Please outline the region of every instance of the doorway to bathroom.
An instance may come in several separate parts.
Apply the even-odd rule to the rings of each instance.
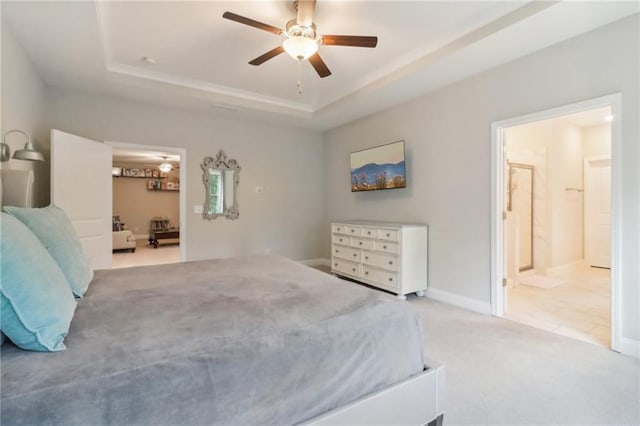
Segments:
[[[522,120],[514,120],[498,128],[494,148],[500,161],[494,171],[501,179],[494,178],[494,183],[501,181],[494,194],[495,207],[502,206],[493,237],[499,236],[499,244],[494,244],[494,266],[501,277],[499,284],[493,286],[492,304],[495,315],[593,344],[616,349],[618,301],[616,268],[612,229],[612,178],[612,139],[615,116],[612,103],[596,102],[591,108],[581,105],[573,110],[569,106],[548,114],[540,113]]]
[[[507,195],[505,248],[507,275],[505,318],[520,322],[606,347],[610,346],[610,163],[611,144],[610,107],[605,107],[526,124],[505,129],[504,143],[506,155]]]

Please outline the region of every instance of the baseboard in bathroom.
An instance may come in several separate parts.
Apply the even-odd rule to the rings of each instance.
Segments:
[[[584,260],[580,260],[566,264],[547,268],[546,275],[553,276],[563,275],[578,272],[586,267]]]

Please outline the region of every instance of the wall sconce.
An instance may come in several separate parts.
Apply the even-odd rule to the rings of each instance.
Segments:
[[[35,150],[29,136],[25,132],[18,130],[10,130],[4,134],[2,143],[0,145],[0,161],[5,162],[12,158],[21,160],[34,161],[44,161],[44,157],[42,153]],[[22,150],[17,150],[11,158],[10,154],[10,148],[8,144],[6,144],[6,137],[13,133],[19,133],[25,136],[27,140],[26,144]]]

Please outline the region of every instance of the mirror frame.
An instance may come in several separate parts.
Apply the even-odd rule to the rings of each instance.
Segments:
[[[203,172],[203,181],[205,188],[205,200],[203,214],[204,219],[212,220],[222,216],[228,219],[233,220],[239,218],[239,207],[238,203],[237,190],[239,183],[239,175],[241,168],[236,160],[228,158],[226,154],[223,150],[219,150],[215,158],[209,157],[205,157],[201,165]],[[219,170],[223,171],[228,170],[234,170],[233,195],[233,206],[224,209],[223,213],[210,213],[210,206],[209,175],[210,177],[209,169]],[[225,188],[224,181],[223,188]]]

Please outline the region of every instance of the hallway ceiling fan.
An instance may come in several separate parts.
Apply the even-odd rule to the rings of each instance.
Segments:
[[[313,21],[316,0],[296,0],[293,4],[297,11],[297,17],[287,22],[284,30],[228,11],[223,14],[223,18],[269,32],[279,36],[284,36],[284,40],[281,45],[250,61],[249,64],[256,66],[260,65],[284,52],[288,53],[291,57],[301,62],[308,59],[315,70],[321,78],[329,77],[331,72],[318,53],[319,45],[334,46],[345,46],[375,48],[377,44],[377,36],[331,35],[317,35],[316,25]]]

